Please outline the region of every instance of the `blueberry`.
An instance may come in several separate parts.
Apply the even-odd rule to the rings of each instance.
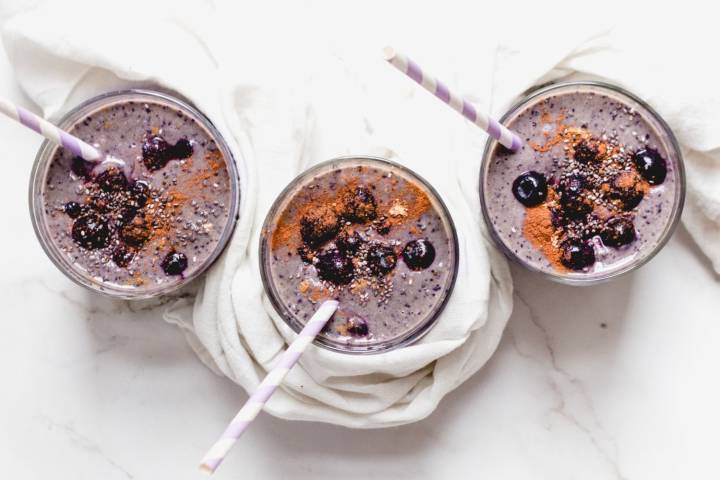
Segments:
[[[636,236],[633,222],[630,219],[621,217],[615,217],[606,224],[600,233],[600,237],[605,245],[608,246],[617,248],[628,244],[635,240]]]
[[[87,161],[80,157],[78,155],[72,159],[71,164],[71,171],[78,177],[88,179],[90,176],[95,164],[92,162]]]
[[[608,194],[608,198],[619,203],[621,208],[626,211],[629,211],[638,206],[644,197],[644,192],[640,189],[633,186],[629,187],[615,187]]]
[[[567,240],[561,244],[561,253],[560,262],[566,267],[572,270],[578,271],[583,270],[591,266],[595,263],[595,255],[593,247],[591,243],[585,241],[575,240]]]
[[[561,178],[558,184],[557,189],[559,194],[567,196],[578,196],[582,194],[586,186],[586,181],[584,177],[577,174],[573,174],[568,176]]]
[[[135,218],[133,221],[123,226],[120,230],[119,237],[127,244],[134,247],[140,247],[145,244],[150,237],[152,232],[150,225],[147,224],[143,218]]]
[[[364,242],[362,236],[357,232],[343,232],[337,237],[335,241],[336,245],[340,252],[350,254],[355,254]]]
[[[100,189],[106,192],[117,192],[127,190],[129,185],[126,176],[117,168],[111,167],[97,175],[93,181],[100,187]]]
[[[583,194],[585,187],[585,180],[582,176],[576,175],[571,175],[561,179],[557,186],[557,190],[560,196],[559,200],[562,216],[570,220],[578,220],[583,218],[592,211],[593,207],[590,201],[584,198]]]
[[[145,139],[142,148],[142,155],[145,166],[152,171],[157,170],[164,167],[170,159],[170,145],[160,136],[155,135]]]
[[[592,162],[596,159],[598,155],[598,151],[596,147],[592,145],[587,142],[583,141],[574,148],[574,158],[579,162],[584,163],[588,163]]]
[[[65,214],[67,214],[70,218],[74,219],[78,217],[82,212],[82,207],[79,203],[72,201],[65,203],[63,209]]]
[[[132,221],[136,217],[138,213],[138,209],[132,205],[126,205],[122,207],[121,206],[115,217],[116,221],[115,224],[119,227],[126,225]]]
[[[315,252],[311,249],[305,246],[302,246],[297,249],[298,254],[303,262],[310,264],[312,264],[315,257]]]
[[[184,159],[192,156],[193,152],[193,147],[190,141],[184,138],[177,141],[174,146],[170,149],[169,156],[173,158]]]
[[[547,180],[543,174],[534,171],[530,171],[522,174],[515,179],[512,186],[512,190],[515,197],[520,203],[527,207],[532,207],[540,204],[547,198]]]
[[[650,148],[646,148],[639,151],[634,154],[633,159],[636,167],[641,176],[651,185],[658,185],[663,183],[667,174],[667,167],[666,162],[656,150]]]
[[[346,218],[352,222],[363,223],[373,220],[377,217],[377,208],[374,196],[370,192],[365,186],[359,186],[346,192],[343,196],[343,213]]]
[[[322,205],[301,218],[300,223],[300,230],[301,236],[306,245],[314,249],[319,247],[324,243],[332,238],[338,233],[340,226],[338,219],[337,214],[333,208],[327,205]]]
[[[145,207],[149,196],[150,191],[150,187],[148,183],[144,181],[138,180],[133,185],[131,190],[132,198],[133,203],[139,208]]]
[[[177,275],[181,275],[183,271],[187,268],[188,264],[187,257],[182,253],[173,250],[167,254],[161,262],[161,266],[166,275],[171,276]]]
[[[124,268],[128,266],[131,262],[135,256],[135,252],[129,249],[125,245],[120,245],[114,249],[112,255],[113,262],[119,267]]]
[[[89,213],[79,217],[74,221],[71,232],[72,237],[76,243],[82,247],[90,250],[95,249],[104,248],[109,245],[111,237],[111,231],[108,223],[95,213]]]
[[[390,232],[391,224],[389,220],[384,216],[380,216],[375,220],[374,225],[375,230],[381,235],[386,235]]]
[[[588,201],[581,197],[566,197],[561,199],[561,203],[563,215],[569,220],[582,220],[586,215],[592,211],[592,204]]]
[[[366,257],[367,264],[372,273],[376,275],[385,275],[394,269],[397,262],[397,258],[392,247],[381,244],[374,244],[368,249]]]
[[[551,218],[551,222],[554,228],[558,228],[562,227],[568,223],[568,219],[564,216],[560,208],[551,208],[550,210]]]
[[[369,335],[369,329],[368,322],[364,319],[360,317],[356,316],[352,316],[347,319],[345,326],[346,332],[355,337],[363,337]]]
[[[403,250],[402,255],[403,259],[408,267],[413,270],[422,270],[428,268],[433,262],[435,258],[435,249],[431,242],[426,239],[419,239],[407,243]]]
[[[317,264],[315,264],[319,277],[324,280],[337,285],[343,285],[351,282],[354,274],[354,267],[352,261],[341,253],[336,249],[332,249],[317,255]]]

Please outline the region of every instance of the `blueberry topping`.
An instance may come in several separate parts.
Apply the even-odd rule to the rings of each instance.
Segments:
[[[366,187],[359,186],[346,192],[343,196],[343,213],[346,218],[352,222],[363,223],[373,220],[377,217],[377,209],[374,197]]]
[[[100,187],[100,189],[106,192],[120,192],[128,189],[128,181],[124,173],[115,167],[111,167],[97,175],[93,181]]]
[[[582,142],[574,148],[574,158],[579,162],[584,163],[588,163],[593,162],[597,158],[598,154],[597,148],[593,146],[586,142]]]
[[[64,205],[63,209],[65,214],[67,214],[70,218],[74,219],[78,217],[82,212],[82,207],[78,202],[70,201]]]
[[[592,211],[592,203],[581,197],[565,197],[561,199],[562,213],[569,220],[582,220],[586,215]]]
[[[319,277],[324,280],[337,285],[343,285],[351,282],[354,274],[354,267],[352,261],[337,250],[333,249],[317,255],[317,264],[315,264]]]
[[[345,253],[351,254],[355,254],[364,242],[363,238],[361,236],[358,232],[343,232],[337,237],[335,241],[336,245],[340,252]]]
[[[170,157],[180,159],[184,159],[192,156],[193,151],[193,147],[190,141],[184,138],[177,141],[174,146],[170,150]]]
[[[640,188],[632,187],[616,187],[608,194],[608,198],[617,202],[624,211],[629,211],[638,206],[644,197],[644,193]]]
[[[113,262],[119,267],[124,268],[130,264],[134,257],[135,253],[124,245],[120,245],[114,249],[112,255]]]
[[[72,237],[77,244],[84,248],[92,250],[93,249],[105,248],[110,244],[111,232],[107,222],[103,220],[100,216],[94,213],[89,213],[79,217],[74,221],[71,232]]]
[[[88,179],[90,176],[95,164],[92,162],[87,161],[80,157],[78,155],[72,159],[71,164],[71,171],[78,177]]]
[[[306,246],[302,246],[298,248],[298,254],[303,262],[310,264],[312,263],[314,258],[315,258],[315,252],[311,249]]]
[[[560,228],[567,224],[568,219],[564,216],[561,209],[557,208],[551,208],[550,210],[551,218],[551,222],[554,228]]]
[[[337,214],[333,208],[327,205],[322,205],[300,219],[300,235],[305,243],[311,248],[317,248],[335,236],[340,228],[340,223],[338,220]]]
[[[126,205],[120,209],[116,217],[116,226],[121,227],[129,223],[136,217],[138,213],[138,209],[132,205]]]
[[[586,186],[586,182],[584,177],[578,174],[574,174],[562,178],[559,182],[557,188],[559,194],[565,196],[580,196],[583,192]]]
[[[404,261],[409,268],[413,270],[422,270],[428,268],[433,262],[435,258],[435,250],[431,242],[426,239],[419,239],[407,243],[403,250],[402,255]]]
[[[390,232],[391,224],[389,220],[385,216],[381,216],[375,220],[374,225],[375,230],[381,235],[386,235]]]
[[[368,266],[372,273],[379,276],[381,275],[385,275],[394,269],[397,262],[397,258],[392,247],[380,244],[374,244],[368,249],[366,258]]]
[[[600,237],[605,245],[608,246],[617,248],[628,244],[635,240],[636,236],[633,223],[630,219],[619,217],[617,217],[612,219],[608,222],[600,233]]]
[[[578,175],[572,175],[562,178],[557,186],[557,190],[560,196],[559,200],[562,216],[569,220],[579,220],[583,218],[592,211],[593,207],[591,202],[586,199],[583,195],[585,187],[585,182],[584,178]]]
[[[651,185],[658,185],[663,183],[667,174],[667,167],[666,162],[656,150],[648,148],[636,152],[633,158],[636,167],[641,176]]]
[[[527,207],[532,207],[540,204],[547,198],[547,182],[545,176],[540,173],[534,171],[530,171],[522,174],[515,179],[512,186],[512,190],[515,197],[520,203]]]
[[[560,262],[566,267],[572,270],[578,271],[583,270],[591,266],[595,263],[595,254],[591,243],[577,240],[567,240],[561,244],[561,253]]]
[[[159,135],[147,137],[142,147],[142,155],[145,166],[152,171],[163,168],[170,160],[187,158],[191,156],[193,152],[193,147],[191,142],[186,139],[181,139],[173,145],[171,145]]]
[[[369,335],[369,329],[368,322],[364,319],[357,316],[352,316],[347,319],[345,326],[346,332],[355,337],[363,337]]]
[[[166,275],[171,276],[177,275],[181,275],[183,271],[187,268],[188,264],[187,258],[184,253],[178,252],[173,250],[167,254],[161,262],[161,266]]]
[[[170,145],[161,137],[156,135],[145,139],[142,148],[142,155],[145,166],[152,171],[160,169],[166,165],[170,159]]]
[[[145,206],[149,197],[150,187],[148,183],[144,181],[139,180],[134,183],[131,191],[132,195],[132,199],[135,205],[133,205],[141,208]]]
[[[127,244],[134,247],[140,247],[145,244],[150,237],[151,233],[151,227],[147,224],[143,218],[135,218],[133,221],[123,226],[120,230],[119,237]]]

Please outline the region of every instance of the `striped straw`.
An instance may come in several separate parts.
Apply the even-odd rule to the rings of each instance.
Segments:
[[[283,354],[279,362],[267,375],[228,426],[220,438],[210,449],[205,456],[200,466],[200,470],[211,475],[217,468],[235,443],[262,409],[275,390],[281,383],[290,370],[296,363],[306,348],[313,340],[332,316],[338,307],[338,302],[334,300],[329,300],[324,302],[310,319],[297,337]]]
[[[60,129],[44,119],[13,103],[5,99],[0,98],[0,112],[40,134],[55,143],[61,145],[71,151],[74,155],[79,156],[88,161],[94,161],[101,159],[101,154],[98,150],[76,137]]]
[[[455,93],[449,90],[447,86],[421,69],[416,63],[407,57],[397,52],[391,47],[386,47],[383,51],[387,61],[438,98],[481,128],[505,147],[514,152],[522,146],[522,140],[515,134],[495,120],[476,110],[472,104]]]

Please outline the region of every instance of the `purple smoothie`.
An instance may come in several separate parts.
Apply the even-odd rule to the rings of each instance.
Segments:
[[[265,284],[275,307],[297,332],[324,299],[334,298],[340,302],[340,307],[318,339],[321,344],[333,349],[349,352],[376,352],[406,344],[417,339],[431,326],[451,292],[457,266],[457,247],[454,229],[447,211],[434,191],[408,170],[389,162],[365,158],[349,158],[323,163],[297,179],[282,194],[267,217],[261,241],[261,261]]]
[[[486,153],[481,175],[483,212],[496,240],[507,254],[531,269],[571,282],[593,281],[608,278],[636,267],[648,259],[660,248],[674,228],[682,205],[684,182],[680,153],[672,134],[664,122],[642,102],[614,88],[597,84],[579,83],[553,86],[539,92],[511,111],[502,122],[525,140],[520,152],[511,153],[494,143]]]
[[[206,119],[189,107],[169,97],[152,93],[130,92],[100,98],[82,109],[82,115],[67,119],[63,125],[68,131],[94,146],[110,159],[96,164],[84,161],[65,149],[54,147],[49,151],[45,167],[37,165],[34,212],[37,231],[49,254],[73,279],[102,292],[130,298],[145,297],[167,292],[195,277],[217,256],[232,229],[237,206],[234,166],[227,148]]]

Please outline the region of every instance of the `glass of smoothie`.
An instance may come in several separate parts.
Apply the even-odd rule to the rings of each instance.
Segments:
[[[265,289],[277,312],[294,331],[298,333],[322,301],[333,298],[339,301],[339,308],[315,341],[323,347],[346,353],[377,353],[407,345],[419,339],[431,328],[451,294],[457,273],[458,247],[455,229],[449,213],[435,190],[420,177],[402,166],[383,159],[367,157],[342,157],[325,162],[313,167],[292,181],[275,202],[265,220],[260,240],[260,264]]]
[[[500,121],[523,139],[525,145],[513,154],[493,140],[486,145],[481,168],[480,195],[483,214],[494,239],[505,254],[531,270],[540,272],[557,281],[577,285],[593,284],[633,270],[650,260],[668,240],[678,222],[684,201],[685,177],[680,149],[669,127],[652,108],[631,93],[612,85],[595,82],[573,82],[549,85],[534,91],[511,108]]]
[[[153,297],[175,290],[203,273],[220,254],[233,231],[239,209],[239,182],[235,163],[227,145],[211,122],[192,106],[167,94],[148,90],[128,90],[108,93],[91,99],[71,111],[57,125],[99,149],[107,157],[98,163],[88,162],[47,141],[41,146],[32,171],[29,197],[32,222],[38,238],[46,253],[59,269],[75,282],[97,292],[120,298],[137,299]]]

